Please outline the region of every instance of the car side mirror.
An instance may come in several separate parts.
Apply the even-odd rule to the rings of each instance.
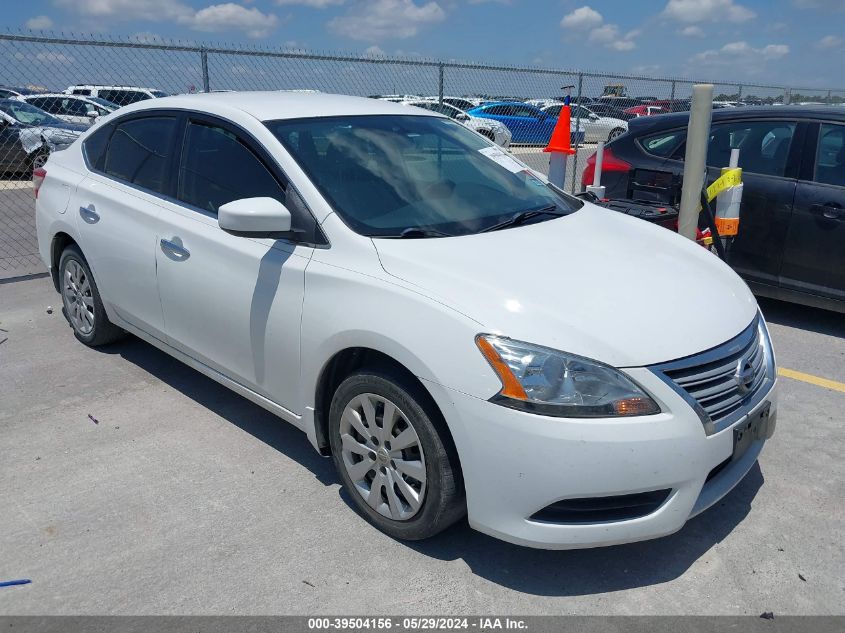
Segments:
[[[291,214],[284,204],[273,198],[265,197],[254,197],[235,200],[221,205],[218,210],[218,223],[221,229],[234,235],[245,237],[261,237],[277,239],[284,237],[290,237],[291,229]]]
[[[456,115],[455,119],[459,121],[466,121],[470,120],[470,116],[464,113],[460,113]]]
[[[591,113],[589,116],[589,118],[591,121],[595,121],[599,119],[600,117],[596,114],[595,113]]]

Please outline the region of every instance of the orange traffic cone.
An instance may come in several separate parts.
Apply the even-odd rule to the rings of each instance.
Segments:
[[[561,109],[557,122],[550,140],[547,146],[543,151],[547,153],[554,152],[558,152],[571,155],[576,153],[576,150],[572,149],[571,144],[571,113],[570,106],[564,105]]]

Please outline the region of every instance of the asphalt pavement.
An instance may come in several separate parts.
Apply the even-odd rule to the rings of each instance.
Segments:
[[[0,614],[751,614],[845,614],[843,409],[845,392],[783,377],[778,427],[758,465],[730,495],[672,536],[643,543],[592,550],[546,552],[509,545],[475,532],[463,523],[426,542],[401,543],[376,531],[354,513],[329,460],[318,456],[300,431],[135,338],[96,351],[75,341],[59,309],[60,301],[47,278],[0,284],[0,366],[0,580],[31,578],[30,585],[0,588]],[[845,320],[841,315],[775,302],[764,302],[780,366],[845,383]]]

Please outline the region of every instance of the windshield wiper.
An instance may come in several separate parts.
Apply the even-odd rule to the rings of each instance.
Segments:
[[[435,229],[419,227],[408,227],[401,231],[399,235],[391,236],[382,236],[385,237],[394,237],[410,239],[411,238],[445,237],[452,237],[453,234],[443,232]]]
[[[557,217],[561,217],[568,214],[558,211],[556,205],[550,205],[548,206],[519,212],[505,220],[481,230],[480,233],[494,231],[522,224],[526,221],[537,216],[546,215]]]

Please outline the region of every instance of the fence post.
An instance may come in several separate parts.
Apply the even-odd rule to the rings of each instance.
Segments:
[[[784,91],[783,105],[790,105],[791,101],[791,88],[785,88]]]
[[[676,81],[673,80],[671,83],[671,87],[670,102],[674,102],[675,98],[676,90]]]
[[[738,85],[737,102],[741,102],[742,98],[743,88],[743,86],[744,85],[740,84]]]
[[[200,51],[201,57],[202,74],[203,92],[207,93],[210,92],[209,78],[208,65],[208,55],[205,46],[203,46]]]
[[[442,61],[438,65],[438,101],[441,106],[443,102],[444,92],[444,65]]]
[[[575,102],[579,107],[577,108],[575,120],[575,138],[576,140],[574,146],[575,152],[572,163],[572,173],[571,178],[570,193],[574,194],[575,192],[576,175],[578,163],[578,153],[580,146],[580,139],[578,133],[580,125],[580,117],[581,109],[580,105],[582,97],[583,79],[583,73],[579,73],[578,76],[577,93]]]

